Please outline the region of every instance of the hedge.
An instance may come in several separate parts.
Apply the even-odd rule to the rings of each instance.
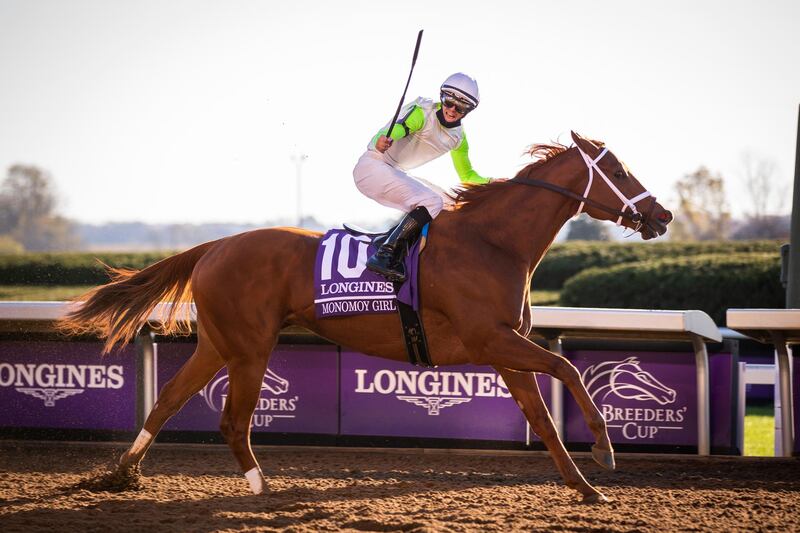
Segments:
[[[773,241],[698,242],[694,243],[676,242],[638,243],[622,243],[588,242],[584,241],[555,244],[542,260],[534,274],[532,285],[533,289],[543,289],[556,290],[561,289],[567,280],[585,269],[593,267],[605,267],[621,264],[661,258],[683,257],[719,253],[761,252],[779,254],[781,242]]]
[[[568,242],[554,245],[537,268],[532,283],[533,289],[560,290],[566,280],[588,268],[609,266],[666,257],[682,257],[713,253],[768,252],[779,254],[780,241],[741,241],[735,242],[687,243],[610,243]],[[173,254],[171,252],[150,252],[146,253],[98,253],[0,255],[0,285],[91,285],[105,283],[108,279],[97,259],[112,266],[139,269]]]
[[[618,265],[605,268],[591,268],[573,277],[564,285],[559,301],[560,306],[656,309],[695,309],[705,311],[719,325],[725,324],[725,313],[728,308],[783,308],[785,304],[785,291],[779,280],[780,268],[779,254],[747,253],[734,254],[713,254],[657,260]]]
[[[90,254],[83,253],[65,254],[47,254],[43,253],[0,256],[0,285],[93,285],[105,283],[109,280],[104,268],[98,260],[110,266],[141,269],[170,255],[174,252],[151,252],[147,253],[112,253]]]

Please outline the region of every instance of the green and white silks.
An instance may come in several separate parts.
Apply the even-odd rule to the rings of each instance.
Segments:
[[[440,105],[431,99],[418,98],[401,109],[400,119],[393,129],[391,136],[393,140],[392,146],[382,154],[375,149],[377,139],[388,132],[388,125],[380,130],[373,138],[354,169],[353,173],[356,185],[362,193],[384,205],[407,212],[419,206],[425,206],[434,219],[449,199],[442,189],[422,179],[410,176],[405,173],[449,152],[461,181],[467,183],[485,183],[489,181],[473,170],[468,155],[469,146],[461,124],[448,128],[441,124],[436,115]]]

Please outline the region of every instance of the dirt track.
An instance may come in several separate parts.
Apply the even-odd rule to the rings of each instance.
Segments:
[[[449,455],[438,453],[367,453],[356,451],[260,448],[256,451],[270,484],[271,494],[258,497],[250,495],[245,480],[238,472],[231,454],[223,447],[155,446],[143,462],[144,490],[124,493],[93,492],[71,488],[91,471],[107,465],[124,448],[105,445],[67,445],[0,441],[0,531],[53,531],[240,531],[244,530],[464,531],[544,530],[553,531],[800,531],[800,459],[711,458],[619,455],[617,472],[605,473],[583,454],[576,460],[586,477],[614,501],[605,505],[580,505],[578,495],[563,485],[549,457],[539,452],[526,455]]]

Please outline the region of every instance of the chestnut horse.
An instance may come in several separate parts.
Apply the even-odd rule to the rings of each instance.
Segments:
[[[566,484],[592,503],[607,498],[585,480],[565,449],[542,398],[534,373],[546,373],[563,382],[576,400],[595,439],[592,456],[603,467],[614,469],[614,455],[604,419],[591,399],[576,368],[568,360],[533,343],[527,338],[532,326],[529,296],[532,273],[564,224],[581,210],[596,219],[613,220],[649,239],[663,234],[672,217],[604,145],[571,133],[576,146],[534,145],[529,152],[538,159],[521,170],[513,179],[459,189],[454,194],[454,209],[442,213],[431,226],[420,268],[421,314],[435,365],[471,364],[495,367],[535,432],[542,438]],[[196,304],[198,345],[192,356],[162,390],[136,441],[120,458],[116,473],[135,470],[162,426],[225,365],[229,375],[229,393],[219,427],[255,494],[263,493],[267,485],[250,445],[251,418],[258,400],[269,357],[282,327],[293,325],[304,327],[334,343],[374,356],[401,361],[407,359],[398,316],[392,314],[316,319],[313,295],[314,262],[321,234],[294,228],[271,228],[252,231],[203,244],[138,271],[114,269],[114,281],[88,293],[60,324],[65,332],[98,334],[107,339],[106,352],[117,342],[130,341],[159,301]],[[188,332],[188,317],[177,316],[174,304],[159,331],[165,334]]]

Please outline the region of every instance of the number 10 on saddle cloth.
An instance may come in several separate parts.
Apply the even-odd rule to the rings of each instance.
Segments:
[[[418,279],[419,254],[424,246],[427,233],[427,225],[420,239],[411,248],[405,259],[407,280],[396,293],[394,284],[381,276],[366,269],[367,258],[375,252],[376,247],[368,235],[356,235],[342,229],[332,229],[325,234],[318,249],[315,262],[314,298],[317,318],[379,313],[397,313],[396,299],[411,306],[417,312],[419,308]]]

